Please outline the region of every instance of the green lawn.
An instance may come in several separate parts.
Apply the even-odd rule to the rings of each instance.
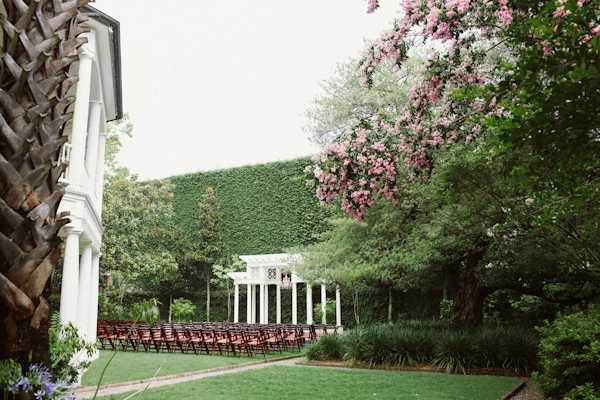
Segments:
[[[452,375],[437,373],[423,373],[388,371],[327,369],[310,367],[296,367],[270,366],[265,368],[205,378],[176,385],[150,389],[143,394],[142,399],[146,400],[209,399],[359,399],[417,399],[440,400],[464,399],[475,400],[497,400],[518,383],[518,378]],[[126,399],[132,392],[112,397],[117,400]]]
[[[248,358],[229,357],[174,353],[162,353],[126,352],[118,351],[106,370],[101,384],[108,384],[140,380],[157,376],[164,376],[244,363],[252,362],[257,360],[275,358],[300,353],[285,352],[266,356],[258,355],[256,359]],[[97,385],[105,365],[113,355],[114,351],[100,351],[100,356],[98,360],[94,361],[82,378],[82,386],[93,386]]]

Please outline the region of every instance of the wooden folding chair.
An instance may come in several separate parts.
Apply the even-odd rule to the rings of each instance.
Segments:
[[[162,338],[162,342],[163,344],[166,348],[168,352],[174,352],[177,346],[177,340],[174,332],[171,327],[161,326]]]
[[[116,328],[115,326],[116,337],[116,341],[123,351],[127,351],[128,341],[128,335],[129,327],[125,326],[117,326]]]
[[[152,327],[151,329],[150,327],[151,335],[151,342],[158,354],[163,348],[163,340],[162,331],[160,327]]]
[[[298,334],[298,327],[295,325],[287,325],[282,328],[283,330],[283,343],[286,349],[290,346],[293,352],[296,346],[300,351],[302,340]]]
[[[202,335],[202,340],[205,345],[207,349],[207,355],[209,351],[208,349],[210,348],[210,352],[214,355],[215,339],[216,341],[215,334],[212,328],[201,328],[200,331]]]
[[[281,355],[282,351],[283,339],[282,337],[281,328],[272,326],[273,327],[266,327],[263,330],[264,338],[267,350],[274,355],[275,350],[279,350]]]
[[[190,343],[189,337],[188,334],[188,330],[182,327],[178,328],[175,328],[176,347],[180,349],[182,353],[186,353],[189,351]]]
[[[265,348],[265,344],[261,330],[248,330],[244,332],[245,338],[246,353],[250,356],[253,352],[255,358],[259,351],[266,357]]]

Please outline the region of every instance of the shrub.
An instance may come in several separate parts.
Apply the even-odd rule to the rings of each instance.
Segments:
[[[305,354],[308,360],[318,360],[341,359],[344,354],[345,350],[342,335],[331,334],[329,335],[325,335],[321,337],[315,342],[307,346],[306,347]]]
[[[56,313],[52,315],[52,324],[53,328],[49,330],[49,335],[50,349],[52,364],[52,371],[53,375],[69,383],[76,383],[79,372],[88,367],[89,361],[81,361],[72,358],[77,354],[83,354],[85,351],[90,357],[95,350],[95,345],[85,342],[79,335],[77,330],[70,321],[67,325],[63,325],[60,320],[60,314]]]
[[[600,307],[591,304],[586,312],[582,311],[568,315],[559,314],[556,320],[551,323],[546,321],[545,325],[537,329],[541,336],[540,340],[539,353],[542,372],[534,376],[545,396],[550,399],[598,399],[600,395]]]
[[[179,298],[173,300],[171,307],[171,311],[175,322],[184,322],[191,321],[195,311],[195,307],[191,301],[183,298]]]

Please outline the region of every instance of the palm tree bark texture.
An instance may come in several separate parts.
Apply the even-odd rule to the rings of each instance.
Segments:
[[[26,368],[33,363],[43,363],[49,367],[48,310],[47,297],[50,293],[51,276],[62,249],[62,240],[58,235],[59,229],[70,221],[65,215],[57,215],[57,209],[65,190],[57,183],[67,164],[59,164],[61,146],[68,140],[63,128],[73,115],[66,110],[76,99],[67,95],[70,87],[77,82],[77,76],[70,76],[67,71],[78,58],[78,48],[87,41],[78,35],[90,31],[80,24],[89,18],[78,10],[90,0],[1,0],[6,11],[0,18],[3,33],[0,63],[0,359],[12,358]]]

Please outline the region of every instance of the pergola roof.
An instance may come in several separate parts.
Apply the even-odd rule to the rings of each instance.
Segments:
[[[234,280],[234,284],[266,284],[281,285],[281,270],[284,269],[291,271],[291,283],[301,283],[305,281],[299,277],[293,272],[292,261],[300,256],[299,255],[283,253],[277,254],[246,255],[238,257],[242,260],[247,263],[246,271],[227,273]]]

